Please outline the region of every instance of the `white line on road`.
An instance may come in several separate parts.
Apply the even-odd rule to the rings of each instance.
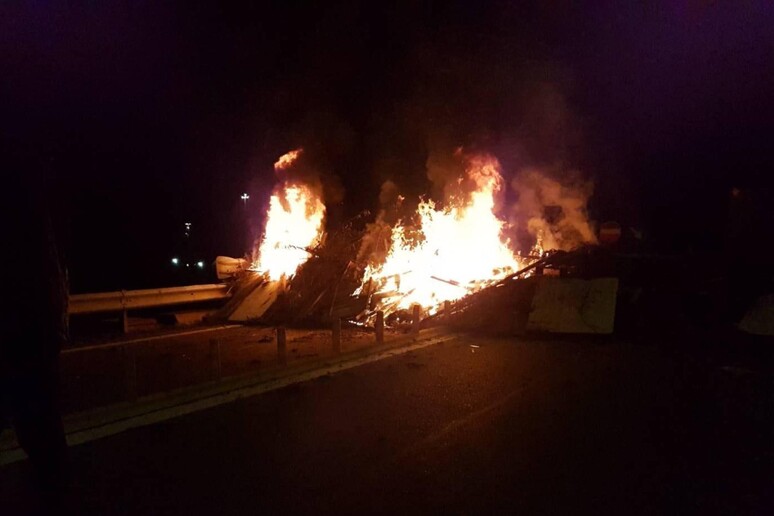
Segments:
[[[458,419],[454,420],[433,432],[420,441],[411,445],[402,452],[398,454],[397,458],[401,459],[415,455],[429,446],[450,434],[459,430],[481,418],[503,407],[523,392],[525,388],[521,387],[511,392],[505,396],[476,411],[469,413]]]
[[[61,354],[66,354],[87,351],[95,349],[102,349],[110,347],[122,346],[128,344],[133,344],[158,340],[181,337],[210,332],[245,327],[241,325],[222,325],[220,326],[212,327],[165,334],[146,337],[129,340],[107,343],[96,345],[71,348],[62,350]]]
[[[457,335],[443,335],[418,342],[410,345],[394,348],[370,355],[350,359],[339,363],[327,365],[311,370],[221,393],[177,405],[156,410],[89,428],[72,432],[67,435],[68,446],[75,446],[120,433],[132,429],[150,425],[236,401],[240,399],[254,396],[293,384],[303,382],[377,361],[456,339]],[[0,466],[23,460],[26,456],[21,449],[16,448],[3,453],[0,457]]]

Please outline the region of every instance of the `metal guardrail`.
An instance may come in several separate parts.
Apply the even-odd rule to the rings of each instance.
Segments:
[[[71,295],[69,299],[69,314],[72,315],[104,312],[115,312],[133,309],[148,308],[207,301],[225,299],[230,297],[231,293],[228,285],[220,284],[208,284],[155,289],[118,291],[114,292]]]

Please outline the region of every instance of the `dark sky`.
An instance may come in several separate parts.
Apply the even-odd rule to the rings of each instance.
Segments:
[[[366,208],[376,208],[380,183],[391,178],[409,195],[430,191],[424,168],[429,152],[463,144],[498,155],[508,175],[527,165],[577,169],[596,181],[591,215],[598,220],[614,219],[649,229],[670,243],[685,236],[710,241],[726,215],[731,187],[771,188],[774,165],[770,143],[774,128],[774,10],[768,2],[664,2],[661,6],[595,1],[593,9],[574,2],[403,2],[390,7],[369,2],[320,3],[278,2],[272,7],[255,2],[98,2],[6,2],[0,7],[1,125],[6,174],[21,173],[30,166],[56,177],[56,215],[63,229],[75,291],[146,287],[164,284],[170,256],[178,252],[183,221],[193,222],[193,254],[210,262],[215,255],[244,253],[274,181],[272,165],[277,156],[298,145],[307,148],[325,179],[343,185],[344,201],[328,206],[334,225]],[[245,191],[252,194],[247,218],[238,196]]]

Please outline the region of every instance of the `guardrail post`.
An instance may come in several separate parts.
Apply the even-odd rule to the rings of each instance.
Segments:
[[[122,367],[124,372],[124,395],[126,400],[133,401],[137,399],[138,392],[137,389],[137,374],[136,351],[132,345],[123,345],[120,349]]]
[[[287,364],[286,339],[286,331],[284,327],[276,327],[276,337],[278,356],[279,363],[283,366]]]
[[[121,293],[121,297],[122,317],[122,325],[123,333],[126,334],[129,332],[129,325],[127,305],[127,298],[126,291],[122,289]]]
[[[444,301],[444,314],[447,318],[450,314],[451,310],[451,303],[449,300],[445,300],[447,301]]]
[[[420,319],[420,307],[417,303],[412,306],[412,317],[411,332],[415,335],[419,333]]]
[[[221,371],[220,340],[216,339],[210,339],[209,344],[210,370],[212,379],[219,380],[221,377]]]
[[[375,329],[376,344],[384,344],[384,312],[380,310],[376,312]]]
[[[341,349],[341,319],[336,317],[333,321],[332,330],[332,336],[333,352],[336,354],[340,353]]]

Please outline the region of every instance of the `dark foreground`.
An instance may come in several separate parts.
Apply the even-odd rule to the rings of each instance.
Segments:
[[[71,449],[73,466],[72,502],[80,514],[434,513],[589,514],[771,514],[774,509],[774,402],[770,362],[754,354],[742,358],[726,349],[680,351],[667,344],[632,345],[607,341],[530,341],[464,338],[158,425],[135,430]],[[21,513],[31,506],[26,462],[0,469],[1,514]]]

